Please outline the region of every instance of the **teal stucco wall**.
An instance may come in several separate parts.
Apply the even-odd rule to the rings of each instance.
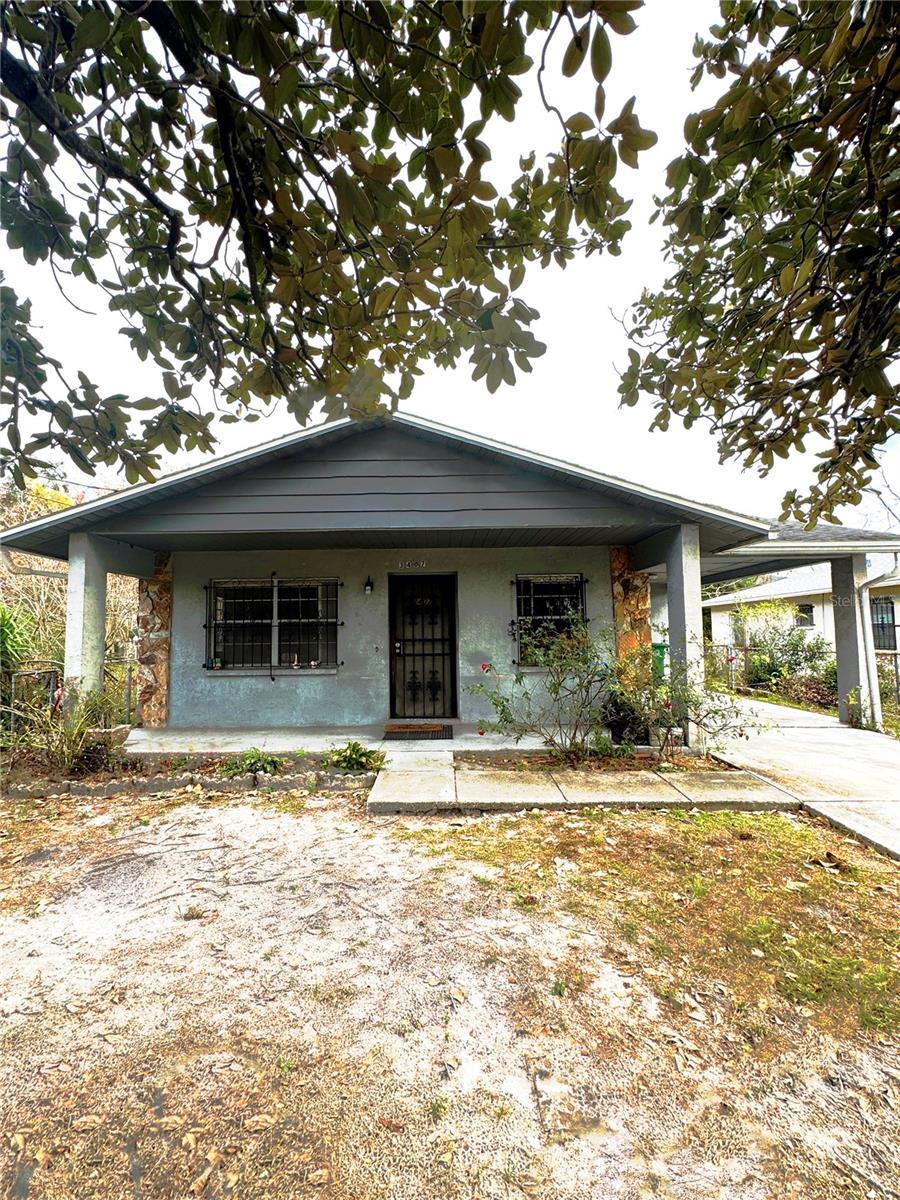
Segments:
[[[481,662],[490,661],[501,671],[511,670],[516,649],[507,629],[515,611],[515,589],[510,582],[519,573],[581,572],[586,577],[586,612],[596,633],[611,629],[613,616],[607,547],[560,547],[556,548],[290,551],[186,552],[173,554],[173,609],[169,709],[169,726],[187,728],[265,728],[376,725],[389,720],[388,574],[451,573],[457,574],[459,711],[463,722],[474,722],[490,716],[484,699],[468,694],[467,687],[482,679]],[[345,584],[339,591],[338,658],[345,663],[336,673],[319,671],[245,675],[205,669],[205,585],[215,578],[267,579],[275,570],[280,577],[337,578]],[[373,594],[365,596],[363,584],[368,575],[375,583]],[[425,566],[406,567],[422,560]]]

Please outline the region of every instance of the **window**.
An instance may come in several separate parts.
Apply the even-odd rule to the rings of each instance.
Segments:
[[[268,581],[214,581],[208,587],[207,644],[207,668],[216,670],[311,669],[337,666],[337,595],[338,581],[297,580],[273,578]]]
[[[895,621],[894,600],[890,597],[873,597],[871,599],[871,606],[874,649],[896,651],[897,647],[897,631]]]
[[[516,619],[514,632],[518,640],[518,655],[520,663],[527,665],[534,660],[534,646],[552,637],[570,630],[575,622],[584,619],[584,580],[580,574],[518,576],[516,580]]]
[[[814,608],[813,604],[803,603],[796,605],[794,625],[799,628],[814,628]]]

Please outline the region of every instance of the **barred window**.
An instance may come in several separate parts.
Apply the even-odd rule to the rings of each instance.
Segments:
[[[871,603],[874,649],[886,651],[897,651],[897,627],[895,623],[895,606],[892,598],[883,596],[872,596]]]
[[[290,669],[311,669],[337,666],[338,580],[273,579],[267,581],[237,580],[213,581],[208,587],[207,642],[207,668],[215,670]]]
[[[524,665],[534,664],[535,649],[555,636],[568,632],[575,623],[584,619],[584,580],[581,574],[522,575],[516,577],[516,602],[517,606],[515,630],[518,641],[518,660]]]

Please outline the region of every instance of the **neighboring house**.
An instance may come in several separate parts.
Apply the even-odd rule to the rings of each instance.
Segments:
[[[811,535],[549,459],[408,416],[362,423],[340,419],[6,531],[6,545],[70,561],[65,678],[88,691],[101,683],[106,573],[125,573],[140,577],[141,695],[144,724],[186,728],[373,727],[395,719],[476,723],[489,715],[485,699],[470,692],[488,661],[507,671],[523,659],[518,640],[524,631],[549,624],[560,629],[573,612],[584,615],[595,630],[614,629],[617,651],[650,639],[651,588],[654,618],[665,617],[671,656],[702,680],[701,580],[728,579],[807,561],[832,560],[836,591],[845,596],[847,617],[838,636],[839,688],[867,698],[869,671],[860,624],[853,615],[866,551],[900,551],[900,537],[837,528]]]
[[[743,619],[746,609],[751,625],[753,608],[767,602],[782,600],[793,608],[793,623],[813,635],[823,636],[833,648],[835,644],[834,602],[830,569],[827,563],[790,570],[744,590],[727,593],[705,600],[702,607],[710,613],[710,634],[712,642],[719,645],[744,644],[748,630]],[[900,575],[880,583],[874,582],[868,590],[875,651],[894,651],[898,649],[900,617]],[[867,562],[867,579],[875,579],[891,571],[890,559],[880,564],[870,558]]]

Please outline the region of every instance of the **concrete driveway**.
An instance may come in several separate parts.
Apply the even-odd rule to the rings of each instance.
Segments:
[[[732,740],[727,747],[728,758],[738,765],[756,771],[806,805],[810,809],[900,859],[900,740],[887,735],[847,727],[833,717],[758,701],[743,701],[748,713],[753,712],[766,727],[760,732],[752,732],[748,740]]]

